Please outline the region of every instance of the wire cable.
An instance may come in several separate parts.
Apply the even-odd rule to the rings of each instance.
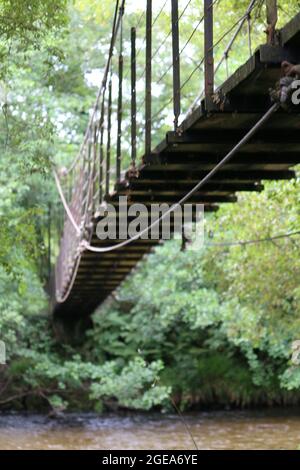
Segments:
[[[249,17],[255,6],[256,6],[257,0],[251,0],[246,12],[235,24],[234,26],[239,25],[233,36],[230,40],[226,47],[224,52],[214,71],[214,76],[215,76],[223,63],[226,59],[235,41],[243,27],[245,22]],[[188,116],[195,108],[197,104],[204,96],[204,89],[193,102],[187,111],[185,116]],[[223,40],[228,33],[228,30],[224,37],[220,40]],[[214,44],[213,48],[217,46]]]
[[[271,242],[277,240],[289,238],[293,237],[298,236],[300,235],[300,230],[290,232],[273,236],[265,237],[256,239],[244,240],[229,241],[219,242],[213,242],[205,243],[206,246],[213,247],[223,247],[240,246],[253,245],[267,242]]]
[[[104,77],[101,85],[99,89],[94,107],[92,111],[84,138],[81,146],[77,155],[72,163],[66,171],[66,174],[70,173],[75,167],[82,155],[82,152],[89,136],[90,129],[92,124],[98,108],[101,95],[106,86],[109,69],[113,53],[113,49],[115,44],[116,36],[119,28],[122,8],[124,8],[125,0],[122,0],[122,4],[119,10],[119,0],[117,0],[114,15],[112,32],[109,51],[109,56],[106,65],[104,73]],[[119,11],[119,16],[117,15]]]

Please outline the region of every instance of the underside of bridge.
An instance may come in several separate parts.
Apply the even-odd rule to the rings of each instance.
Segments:
[[[106,197],[106,201],[116,205],[118,211],[118,199],[120,195],[128,196],[128,205],[138,202],[149,206],[154,203],[175,204],[224,157],[242,138],[271,106],[269,89],[274,88],[281,75],[281,63],[285,60],[295,63],[300,63],[300,13],[280,31],[280,45],[264,45],[257,49],[247,62],[242,66],[215,92],[212,103],[208,105],[204,99],[185,119],[180,126],[179,131],[169,131],[165,138],[149,155],[144,157],[136,173],[127,172],[125,178],[120,180],[115,187],[115,191]],[[207,212],[217,210],[220,203],[233,203],[237,201],[237,193],[241,191],[263,191],[263,182],[269,180],[287,180],[295,177],[292,167],[300,162],[300,130],[299,107],[289,110],[279,109],[270,119],[240,151],[189,200],[190,203],[203,203]],[[158,242],[157,240],[137,240],[124,247],[104,254],[85,250],[75,257],[64,287],[64,293],[69,289],[68,297],[63,301],[54,300],[54,314],[56,318],[71,320],[88,317],[121,283],[143,257],[148,254]],[[100,220],[96,211],[92,218],[92,226],[90,244],[95,247],[104,247],[121,241],[99,240],[95,232],[96,223]]]

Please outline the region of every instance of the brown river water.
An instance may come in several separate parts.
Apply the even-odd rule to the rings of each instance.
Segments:
[[[184,424],[178,416],[153,414],[147,415],[111,415],[99,416],[92,414],[72,414],[57,420],[38,415],[0,414],[0,450],[21,449],[94,449],[99,450],[130,449],[195,450],[194,446],[191,438],[185,428]],[[209,449],[300,449],[300,409],[296,410],[286,410],[247,412],[236,411],[218,412],[203,412],[185,415],[185,420],[200,450]]]

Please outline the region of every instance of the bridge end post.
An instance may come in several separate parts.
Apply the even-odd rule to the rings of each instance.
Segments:
[[[147,157],[151,154],[151,142],[152,120],[152,0],[147,0],[146,13],[146,82],[145,111],[145,153]]]
[[[107,139],[106,152],[105,179],[105,197],[108,197],[110,192],[110,168],[111,146],[111,139],[112,117],[112,81],[111,77],[109,83],[108,104],[108,113],[107,122],[108,120],[107,129]]]
[[[179,118],[181,111],[180,75],[180,63],[179,40],[179,29],[178,6],[178,0],[171,0],[171,6],[172,28],[172,48],[173,70],[173,99],[174,121],[174,127],[175,133],[178,129],[178,124]]]
[[[266,32],[267,36],[267,43],[270,45],[275,45],[276,39],[276,26],[278,19],[278,7],[277,0],[266,0],[266,6],[267,24],[267,28]]]
[[[121,172],[122,145],[122,128],[123,106],[123,71],[124,67],[123,48],[123,23],[124,7],[120,7],[120,47],[118,63],[118,78],[119,82],[118,95],[117,122],[117,144],[116,167],[116,184],[120,184]]]
[[[136,28],[132,26],[131,31],[131,158],[133,167],[135,167],[136,157],[137,151],[136,147],[137,143],[137,115],[136,117],[137,112],[136,91]]]
[[[214,61],[213,38],[213,5],[212,0],[204,0],[204,58],[205,56],[204,63],[205,87],[205,102],[206,108],[209,112],[213,107],[214,80]]]

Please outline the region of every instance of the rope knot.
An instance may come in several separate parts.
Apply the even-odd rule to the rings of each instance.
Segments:
[[[294,77],[290,76],[283,76],[276,84],[275,88],[270,90],[270,94],[272,102],[280,104],[281,107],[287,111],[291,110],[295,104],[293,103],[292,99],[294,91],[298,88],[294,85],[296,81]]]

